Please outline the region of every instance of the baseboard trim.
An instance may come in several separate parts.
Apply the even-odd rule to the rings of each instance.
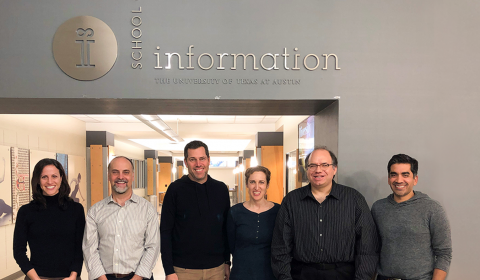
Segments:
[[[8,276],[4,278],[0,279],[1,280],[15,280],[23,276],[25,276],[25,275],[21,270]]]

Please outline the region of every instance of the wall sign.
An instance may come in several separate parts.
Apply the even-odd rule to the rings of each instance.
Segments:
[[[98,79],[107,73],[113,66],[117,58],[117,42],[114,34],[108,25],[99,19],[89,16],[79,16],[66,21],[58,28],[53,41],[53,53],[58,66],[68,75],[74,79],[87,81]],[[338,63],[338,56],[332,53],[319,55],[310,53],[302,56],[297,47],[291,49],[292,53],[286,48],[282,47],[283,52],[258,54],[250,53],[233,53],[225,52],[212,54],[205,52],[198,54],[193,51],[194,45],[189,45],[185,56],[180,52],[170,52],[160,53],[161,47],[157,45],[153,54],[155,63],[154,70],[166,70],[175,69],[171,60],[176,60],[177,70],[193,70],[197,69],[206,70],[235,70],[239,69],[246,70],[298,70],[305,69],[311,71],[319,69],[327,70],[329,59],[334,64],[333,69],[340,70]],[[132,58],[131,68],[139,70],[144,68],[143,62],[142,17],[142,8],[140,7],[136,10],[131,10],[132,16],[130,21],[132,25],[131,36],[131,60]],[[234,79],[167,79],[155,78],[156,84],[232,84]],[[236,79],[237,84],[282,85],[300,85],[300,79]]]
[[[70,19],[63,23],[56,31],[53,41],[53,54],[56,62],[63,72],[74,79],[87,81],[97,79],[105,75],[113,66],[117,58],[117,41],[115,35],[108,25],[99,19],[89,16],[79,16]]]

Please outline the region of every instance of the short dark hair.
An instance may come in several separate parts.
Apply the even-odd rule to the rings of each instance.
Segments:
[[[410,164],[410,169],[413,174],[414,178],[418,173],[418,162],[416,159],[409,156],[405,154],[398,154],[396,155],[395,155],[390,159],[388,163],[387,168],[388,173],[390,173],[390,169],[393,164]]]
[[[52,165],[58,169],[61,177],[61,184],[59,190],[59,196],[58,198],[60,207],[65,210],[67,206],[66,202],[72,200],[69,196],[71,191],[63,166],[57,160],[48,158],[44,158],[37,163],[34,168],[31,181],[33,203],[37,204],[39,208],[46,209],[47,205],[40,184],[40,178],[44,168],[47,166]]]
[[[112,159],[108,165],[107,170],[110,171],[111,163],[114,160],[118,158],[123,158],[127,160],[131,163],[132,169],[133,172],[134,170],[134,165],[132,160],[127,157],[123,156],[117,156],[113,159]]]
[[[203,147],[205,150],[207,156],[209,159],[209,151],[207,146],[204,142],[197,140],[195,140],[190,142],[185,146],[184,151],[184,155],[185,161],[188,157],[188,150],[191,149],[197,149],[201,147]]]
[[[308,154],[305,160],[305,165],[308,166],[310,157],[312,153],[318,150],[323,150],[328,151],[332,159],[332,165],[336,167],[338,166],[338,161],[336,155],[330,150],[325,146],[322,146],[315,148],[313,151]]]
[[[267,185],[268,185],[270,181],[271,173],[268,168],[267,168],[263,166],[255,166],[257,167],[252,167],[248,168],[245,172],[245,180],[246,184],[248,184],[248,180],[251,175],[255,172],[262,172],[266,175]]]

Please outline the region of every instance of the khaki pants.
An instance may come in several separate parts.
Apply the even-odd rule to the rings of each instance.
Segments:
[[[224,280],[225,273],[224,264],[222,264],[219,266],[214,268],[208,269],[188,269],[176,267],[174,265],[174,270],[177,275],[179,280]]]

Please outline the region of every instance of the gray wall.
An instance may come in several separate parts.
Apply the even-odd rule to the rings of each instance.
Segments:
[[[452,225],[454,253],[449,279],[475,279],[474,268],[479,262],[480,243],[476,240],[480,234],[478,200],[480,189],[474,175],[480,168],[480,109],[478,80],[480,59],[478,29],[480,22],[478,1],[354,1],[272,1],[155,1],[151,0],[129,1],[78,1],[52,0],[46,1],[2,0],[0,6],[0,97],[127,98],[155,98],[212,99],[216,96],[226,99],[329,99],[340,95],[339,118],[339,162],[340,182],[359,189],[370,203],[389,194],[386,176],[386,163],[393,154],[406,152],[420,161],[418,190],[424,191],[445,206]],[[90,15],[100,18],[110,26],[117,37],[119,52],[115,66],[106,76],[92,82],[76,81],[62,73],[52,58],[51,44],[56,28],[66,20],[79,15]],[[255,53],[258,57],[267,52],[282,53],[285,46],[293,58],[293,48],[298,47],[302,57],[309,53],[335,53],[339,56],[341,70],[284,70],[280,59],[280,70],[271,71],[261,70],[154,70],[154,51],[158,44],[163,52],[178,52],[184,55],[193,43],[195,58],[202,53]],[[293,86],[232,85],[158,85],[154,78],[285,79],[301,79],[301,84]],[[131,70],[131,10],[143,7],[144,69]]]

